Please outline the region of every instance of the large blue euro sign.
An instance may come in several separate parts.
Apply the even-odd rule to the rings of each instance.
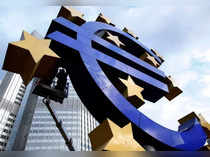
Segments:
[[[97,33],[101,31],[108,31],[119,35],[126,39],[130,44],[134,44],[140,47],[142,51],[149,53],[151,55],[160,63],[160,60],[154,53],[140,42],[126,33],[110,25],[98,22],[87,22],[80,26],[77,25],[62,17],[58,17],[52,22],[46,37],[52,40],[51,47],[57,54],[61,56],[68,65],[68,71],[74,87],[84,104],[93,116],[100,122],[101,122],[107,118],[109,118],[120,126],[124,126],[130,122],[132,123],[134,138],[142,145],[152,145],[158,150],[199,150],[205,143],[206,139],[206,135],[203,130],[197,119],[193,119],[189,128],[182,131],[174,131],[164,127],[153,121],[147,117],[132,105],[119,91],[113,83],[108,75],[114,76],[115,75],[120,75],[123,77],[131,76],[136,84],[144,88],[142,94],[145,99],[152,102],[156,102],[170,91],[164,81],[166,77],[163,72],[140,59],[136,57],[135,52],[128,52],[114,45],[98,36]]]

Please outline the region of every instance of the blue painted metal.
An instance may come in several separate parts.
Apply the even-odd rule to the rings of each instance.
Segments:
[[[158,124],[147,117],[126,100],[115,87],[107,77],[99,64],[99,61],[129,75],[137,81],[137,84],[144,87],[144,91],[147,91],[142,95],[149,101],[155,102],[164,96],[168,92],[168,88],[163,80],[166,76],[162,71],[155,68],[127,52],[96,36],[95,33],[100,30],[109,30],[120,34],[137,43],[158,60],[158,58],[147,48],[141,43],[124,32],[116,28],[109,25],[97,22],[88,22],[80,26],[78,26],[63,18],[59,17],[53,21],[63,26],[66,29],[77,33],[76,39],[74,39],[62,32],[62,29],[54,30],[50,33],[46,36],[55,42],[65,47],[69,48],[69,53],[71,53],[70,49],[73,50],[80,55],[82,62],[76,64],[84,64],[86,70],[95,84],[105,96],[117,110],[121,113],[134,125],[141,131],[142,131],[161,143],[171,148],[182,150],[198,150],[203,146],[206,140],[206,135],[196,118],[193,123],[193,126],[186,131],[178,132],[168,129]],[[97,50],[92,48],[91,41],[97,42],[97,43],[102,45],[116,53],[128,59],[151,72],[152,73],[143,73],[140,69],[136,69],[131,66],[116,59]],[[58,52],[61,57],[66,57],[68,52],[63,53]],[[101,113],[104,113],[100,105],[98,105],[97,110],[102,110]],[[159,79],[155,78],[153,74],[158,75]],[[85,87],[80,90],[85,90]],[[81,81],[86,80],[82,78]],[[86,82],[87,85],[90,82]],[[58,50],[53,50],[57,52]],[[89,76],[82,76],[87,77]]]
[[[188,130],[193,127],[195,121],[194,117],[193,119],[187,121],[183,124],[179,125],[179,129],[178,127],[179,132],[184,132]]]

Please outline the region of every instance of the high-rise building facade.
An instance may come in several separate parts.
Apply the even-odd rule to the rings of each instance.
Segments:
[[[80,100],[70,82],[68,98],[64,99],[63,105],[55,102],[51,102],[51,105],[60,120],[62,120],[62,124],[71,138],[73,139],[73,145],[76,151],[87,151],[91,150],[91,146],[88,134],[90,132],[99,124],[92,116]],[[41,96],[38,100],[37,104],[33,118],[31,127],[30,131],[26,145],[25,150],[68,150],[67,145],[66,147],[65,142],[56,126],[54,121],[46,107],[42,102]]]
[[[12,129],[14,123],[21,103],[25,93],[26,88],[25,87],[21,78],[19,74],[11,73],[12,72],[7,72],[4,77],[0,85],[0,151],[2,151],[4,150],[6,146],[11,133]]]

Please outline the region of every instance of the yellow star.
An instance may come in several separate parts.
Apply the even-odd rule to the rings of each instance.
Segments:
[[[106,17],[101,13],[100,13],[96,20],[96,21],[105,23],[110,25],[115,26],[115,25],[111,23],[110,19],[109,19]]]
[[[137,39],[139,38],[130,30],[128,30],[125,26],[123,30],[123,31],[130,35],[131,36]]]
[[[24,31],[23,30],[22,38],[23,36],[23,40],[16,42],[9,43],[4,63],[3,68],[3,69],[17,73],[21,75],[25,85],[27,85],[31,80],[34,76],[39,77],[48,77],[54,69],[59,58],[49,47],[51,40],[46,39],[42,39],[40,40],[34,37],[28,33]]]
[[[155,53],[155,56],[156,54],[161,61],[162,64],[164,61],[163,57],[154,49],[151,49],[152,52]]]
[[[86,22],[83,18],[84,14],[81,13],[77,10],[71,7],[68,7],[62,6],[57,16],[57,17],[61,17],[60,16],[65,18],[71,21],[76,24],[81,25]]]
[[[156,61],[154,57],[145,52],[144,54],[140,56],[140,58],[148,63],[153,66],[158,67],[161,65]]]
[[[108,32],[107,31],[107,36],[108,34],[107,39],[119,47],[122,45],[125,46],[123,45],[125,44],[120,41],[118,36],[115,36]]]
[[[199,116],[200,123],[204,130],[206,134],[208,139],[210,138],[210,125],[205,119],[202,115],[203,114],[198,114],[198,118]]]
[[[210,125],[205,119],[202,115],[203,114],[198,114],[199,120],[200,123],[207,136],[207,140],[208,139],[210,138]],[[203,148],[206,150],[210,150],[210,144],[209,143]]]
[[[169,100],[169,101],[173,99],[177,96],[182,93],[182,91],[179,87],[175,86],[175,82],[172,80],[171,76],[168,76],[167,78],[166,76],[165,83],[168,85],[169,93],[164,96]]]
[[[133,135],[131,123],[122,128],[121,128],[113,122],[110,120],[108,119],[103,122],[89,134],[90,142],[91,140],[92,149],[98,151],[104,150],[111,151],[144,151],[144,148],[139,145],[135,140],[133,137]]]
[[[147,62],[156,67],[159,67],[159,63],[157,62],[153,56],[149,55],[147,55],[146,60]]]
[[[123,94],[127,99],[130,102],[137,108],[138,108],[144,104],[144,102],[145,104],[144,99],[141,93],[144,89],[137,85],[135,83],[129,75],[128,80],[120,79],[121,82],[127,87],[125,92],[123,92]]]
[[[81,13],[77,10],[71,7],[68,8],[68,9],[73,17],[76,16],[77,16],[81,18],[83,18],[84,14]]]

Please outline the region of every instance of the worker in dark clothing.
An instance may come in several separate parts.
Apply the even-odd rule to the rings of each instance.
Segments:
[[[63,69],[59,69],[59,71],[56,75],[56,76],[58,80],[57,81],[57,85],[56,83],[55,89],[57,89],[63,91],[65,90],[67,79],[67,74],[65,70],[66,69],[61,68]]]

